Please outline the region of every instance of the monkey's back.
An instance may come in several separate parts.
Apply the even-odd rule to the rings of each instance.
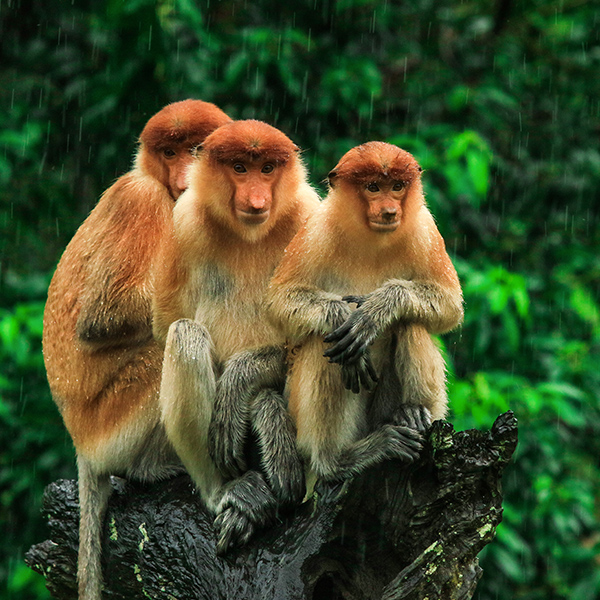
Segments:
[[[147,257],[155,252],[165,226],[161,222],[172,208],[172,202],[161,208],[162,195],[147,204],[147,194],[153,190],[145,187],[138,204],[127,201],[121,194],[124,186],[135,185],[135,176],[131,173],[120,178],[104,195],[73,237],[60,260],[50,285],[44,314],[43,351],[49,387],[79,453],[102,453],[102,440],[109,441],[142,416],[149,424],[159,418],[156,408],[162,361],[162,348],[152,339],[150,303],[136,302],[134,315],[118,315],[126,322],[128,318],[134,319],[140,331],[136,340],[125,340],[119,343],[99,344],[86,343],[77,332],[82,310],[82,300],[86,294],[97,295],[99,304],[105,304],[99,288],[106,283],[102,277],[94,278],[95,273],[104,270],[107,261],[120,261],[119,277],[128,282],[132,293],[146,295],[148,283],[136,264],[140,255]],[[132,233],[127,236],[115,226],[115,220],[125,228],[148,227],[147,219],[155,220],[159,213],[159,222],[146,237]],[[111,256],[111,245],[116,257]]]

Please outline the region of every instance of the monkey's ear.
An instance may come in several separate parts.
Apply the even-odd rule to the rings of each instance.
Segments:
[[[337,175],[337,171],[333,170],[329,172],[328,177],[328,182],[329,184],[333,189],[334,185],[333,181]]]

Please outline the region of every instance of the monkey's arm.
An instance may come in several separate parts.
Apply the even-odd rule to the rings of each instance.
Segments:
[[[320,284],[321,274],[325,268],[322,263],[323,248],[317,243],[308,240],[308,225],[304,225],[292,240],[286,249],[284,258],[274,274],[268,290],[268,299],[270,316],[293,343],[298,343],[311,335],[323,335],[331,332],[344,323],[352,311],[340,295],[328,292]]]
[[[315,288],[296,286],[287,290],[287,294],[274,299],[271,306],[273,313],[292,342],[299,343],[311,335],[316,335],[320,336],[337,330],[347,321],[351,311],[347,303],[339,296],[321,291]],[[359,392],[361,388],[372,389],[378,379],[368,354],[364,354],[352,364],[342,364],[342,376],[345,387],[355,393]]]
[[[351,309],[341,296],[321,291],[316,288],[298,285],[279,292],[270,305],[272,313],[289,336],[295,341],[303,339],[311,335],[324,335],[334,330],[346,321],[351,313]]]
[[[86,252],[83,289],[80,299],[81,305],[76,326],[77,335],[82,342],[97,348],[143,343],[152,336],[150,279],[150,266],[170,218],[170,200],[163,198],[165,192],[151,180],[132,173],[121,178],[104,195],[83,228],[81,242]]]
[[[462,321],[463,313],[462,295],[458,286],[449,287],[433,281],[422,282],[403,280],[390,280],[373,292],[363,297],[346,296],[347,301],[359,304],[357,309],[350,316],[343,325],[325,337],[325,341],[334,345],[324,353],[333,362],[352,364],[365,354],[369,346],[384,330],[395,322],[420,323],[431,333],[443,333],[455,327]]]

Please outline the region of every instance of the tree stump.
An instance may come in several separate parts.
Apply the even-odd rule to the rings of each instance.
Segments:
[[[166,600],[320,600],[384,600],[471,599],[481,572],[476,555],[492,540],[502,516],[500,478],[517,444],[517,422],[511,411],[499,416],[489,432],[471,430],[456,433],[449,422],[435,422],[427,435],[427,443],[419,461],[409,466],[390,460],[343,484],[329,485],[318,483],[311,498],[292,512],[281,515],[278,525],[257,535],[249,544],[221,558],[215,555],[216,538],[210,514],[206,512],[187,475],[149,485],[113,480],[114,489],[104,525],[103,566],[106,599],[132,600],[151,598]],[[49,521],[51,539],[32,547],[25,558],[28,565],[45,577],[52,596],[63,600],[76,599],[76,562],[78,539],[78,505],[76,481],[62,480],[49,485],[44,496],[44,511]]]

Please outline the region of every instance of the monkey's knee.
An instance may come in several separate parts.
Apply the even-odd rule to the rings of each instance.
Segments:
[[[180,361],[190,361],[195,363],[203,357],[210,353],[212,346],[210,335],[205,327],[195,321],[188,319],[181,319],[172,323],[169,328],[165,348],[165,360],[170,359],[174,359]]]

